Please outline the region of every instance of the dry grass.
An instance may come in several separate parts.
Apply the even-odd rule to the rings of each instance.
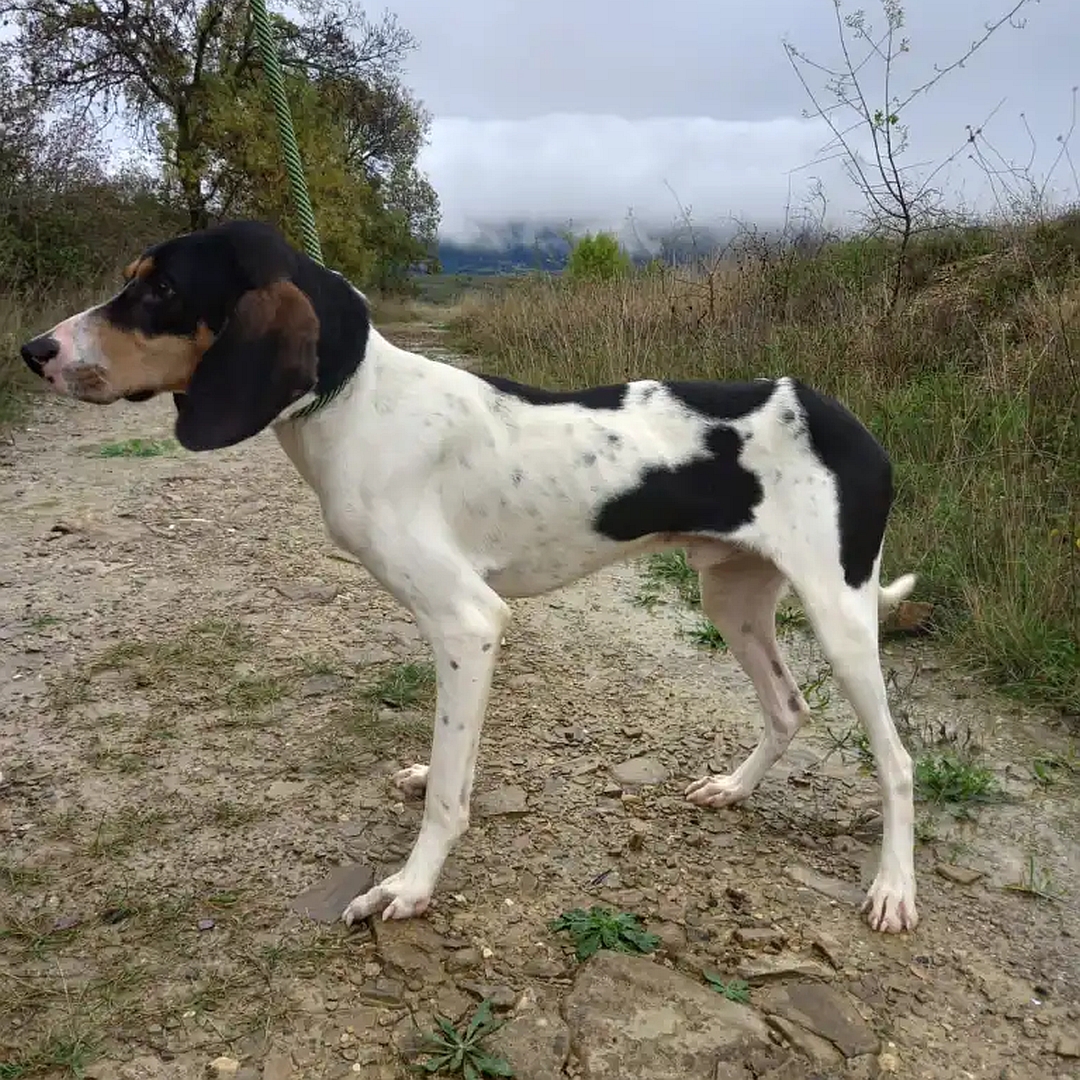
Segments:
[[[57,724],[110,791],[109,800],[93,808],[81,801],[42,815],[36,841],[0,855],[0,1080],[77,1076],[96,1058],[114,1056],[125,1042],[153,1046],[165,1041],[210,1059],[211,1051],[272,1030],[285,1030],[302,1005],[301,982],[344,987],[367,937],[341,934],[339,929],[291,924],[261,862],[235,872],[215,855],[201,873],[182,872],[196,850],[217,852],[240,833],[250,838],[276,835],[275,806],[267,804],[262,787],[243,782],[243,740],[260,732],[268,747],[281,745],[274,725],[311,676],[334,674],[327,658],[266,655],[251,630],[228,617],[203,618],[160,638],[133,639],[114,644],[51,687]],[[357,766],[373,756],[365,738],[377,725],[372,698],[395,674],[390,669],[331,685],[324,694],[304,699],[306,731],[325,730],[284,757],[289,777],[326,776],[320,754],[339,754],[341,783],[355,784]],[[162,790],[158,770],[175,768],[180,755],[218,753],[228,745],[232,783],[205,800]],[[140,730],[136,700],[146,700],[147,727]]]
[[[880,244],[858,239],[826,247],[811,257],[767,250],[710,274],[643,273],[604,283],[535,277],[497,293],[478,294],[464,301],[452,327],[458,345],[491,359],[488,366],[519,380],[560,387],[637,378],[742,378],[791,374],[842,398],[873,430],[890,451],[896,466],[897,502],[886,546],[886,572],[919,571],[921,597],[937,602],[937,630],[1004,686],[1074,711],[1080,709],[1080,216],[1070,216],[1037,229],[973,230],[936,236],[919,246],[911,263],[907,304],[891,316],[884,314],[888,253]]]

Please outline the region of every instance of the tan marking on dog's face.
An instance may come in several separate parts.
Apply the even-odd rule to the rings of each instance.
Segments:
[[[135,278],[146,279],[154,269],[154,261],[152,257],[141,257],[132,261],[125,269],[123,275],[125,282],[129,282]]]
[[[95,319],[94,331],[99,351],[107,366],[107,381],[119,396],[148,391],[161,392],[184,392],[203,355],[214,342],[214,333],[202,322],[193,336],[160,335],[149,336],[140,331],[119,328],[104,319]]]

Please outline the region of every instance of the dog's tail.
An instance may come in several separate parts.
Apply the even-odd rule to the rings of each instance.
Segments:
[[[904,600],[911,594],[918,580],[915,574],[909,573],[903,575],[887,586],[878,585],[878,609],[880,618],[884,618],[889,614]]]

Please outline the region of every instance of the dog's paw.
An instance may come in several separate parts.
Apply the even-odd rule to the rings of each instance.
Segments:
[[[351,901],[342,914],[343,920],[348,927],[381,911],[383,920],[411,918],[425,913],[431,901],[431,890],[409,882],[402,872],[387,878]]]
[[[889,876],[879,873],[868,891],[862,910],[868,924],[876,931],[888,933],[897,933],[914,930],[918,924],[919,918],[916,906],[914,882],[895,876]]]
[[[716,808],[736,803],[747,798],[751,792],[738,780],[733,776],[714,775],[703,777],[691,783],[685,790],[685,796],[687,800],[699,806],[706,806]]]
[[[407,796],[416,797],[424,794],[426,789],[429,766],[424,764],[414,764],[396,772],[392,777],[392,782],[397,789]]]

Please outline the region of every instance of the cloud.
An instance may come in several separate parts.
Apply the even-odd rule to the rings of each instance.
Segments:
[[[576,231],[624,228],[628,213],[645,230],[668,227],[680,217],[680,203],[698,225],[718,225],[737,217],[768,224],[782,221],[787,206],[798,212],[816,176],[834,195],[854,205],[858,200],[843,181],[841,166],[836,161],[798,172],[814,160],[830,136],[822,121],[787,117],[755,121],[720,120],[707,117],[670,117],[634,120],[612,115],[551,114],[522,120],[483,120],[460,117],[436,117],[420,163],[441,198],[443,236],[464,242],[478,241],[509,221],[535,225],[570,225]],[[834,202],[832,210],[841,212],[851,207]]]

